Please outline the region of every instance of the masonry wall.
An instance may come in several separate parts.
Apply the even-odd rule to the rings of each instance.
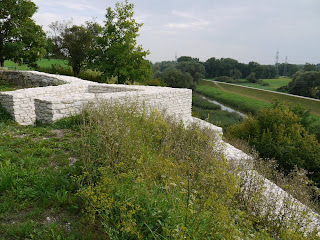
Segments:
[[[114,103],[134,103],[142,105],[148,109],[155,109],[160,112],[164,112],[182,120],[191,117],[192,91],[187,89],[177,89],[165,87],[139,86],[135,86],[108,84],[100,84],[72,77],[49,74],[32,71],[0,71],[0,77],[4,81],[25,86],[34,87],[30,88],[7,92],[0,92],[0,104],[13,116],[15,121],[22,125],[31,125],[38,121],[42,123],[51,123],[57,120],[74,114],[78,114],[86,104],[103,104],[107,102]]]
[[[157,87],[135,86],[103,85],[96,88],[89,85],[89,90],[87,93],[75,94],[61,98],[53,97],[37,97],[35,100],[35,109],[37,120],[43,123],[51,123],[61,118],[79,113],[86,104],[92,104],[96,105],[109,103],[110,104],[132,104],[146,108],[146,110],[152,110],[154,109],[160,112],[164,112],[169,115],[182,120],[190,118],[191,114],[192,94],[191,90],[185,89],[161,88]]]

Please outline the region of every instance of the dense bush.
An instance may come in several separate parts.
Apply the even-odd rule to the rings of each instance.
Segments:
[[[288,85],[289,93],[307,97],[316,98],[320,99],[320,72],[314,71],[309,71],[303,72],[299,71],[293,76],[292,80]]]
[[[232,78],[227,76],[219,76],[221,77],[217,77],[216,80],[219,81],[229,83],[233,83],[236,81]]]
[[[37,67],[36,70],[42,72],[53,74],[57,74],[61,75],[72,76],[74,75],[73,70],[69,67],[65,67],[58,65],[53,65],[50,67]],[[78,77],[82,79],[92,81],[101,83],[106,82],[107,82],[107,80],[103,78],[101,73],[97,71],[94,71],[90,69],[86,69],[81,71]]]
[[[296,166],[303,168],[314,173],[310,176],[315,182],[320,183],[320,145],[316,140],[314,135],[310,135],[306,129],[301,125],[301,119],[292,111],[287,107],[280,104],[276,104],[272,107],[266,108],[253,117],[252,116],[246,119],[240,124],[232,126],[227,133],[227,137],[232,138],[237,138],[245,140],[258,151],[261,156],[265,158],[275,158],[278,162],[280,168],[286,172],[288,172]]]
[[[257,82],[256,75],[254,72],[251,72],[246,78],[249,82],[254,83],[256,83]]]

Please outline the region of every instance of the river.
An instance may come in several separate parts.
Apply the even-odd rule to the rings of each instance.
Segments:
[[[214,104],[221,106],[221,110],[224,110],[230,112],[234,112],[238,114],[244,118],[245,118],[248,116],[238,111],[224,105],[220,103],[213,100],[211,100],[203,96],[200,96],[204,99]]]

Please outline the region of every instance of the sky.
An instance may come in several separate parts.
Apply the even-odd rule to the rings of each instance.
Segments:
[[[320,63],[320,0],[314,0],[129,0],[129,4],[133,2],[136,22],[143,24],[139,32],[138,43],[142,45],[145,50],[149,50],[150,54],[147,58],[153,62],[174,60],[176,56],[191,56],[204,61],[212,57],[219,58],[233,58],[241,62],[246,63],[253,61],[263,64],[275,64],[277,50],[279,50],[279,63],[284,63],[287,56],[287,63],[299,64],[310,63]],[[105,14],[108,7],[114,8],[116,0],[33,0],[39,8],[33,18],[37,24],[42,25],[45,31],[49,31],[48,25],[52,22],[72,19],[73,24],[79,25],[93,19],[102,25],[105,18]]]

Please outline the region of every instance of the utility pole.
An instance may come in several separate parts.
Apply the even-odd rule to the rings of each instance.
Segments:
[[[286,55],[284,69],[283,76],[286,77],[287,75],[287,66],[288,60]]]
[[[275,61],[275,65],[277,74],[277,77],[279,75],[279,71],[278,67],[279,61],[279,49],[277,49],[276,57]]]
[[[177,62],[178,57],[177,56],[177,50],[175,53],[175,61]]]

